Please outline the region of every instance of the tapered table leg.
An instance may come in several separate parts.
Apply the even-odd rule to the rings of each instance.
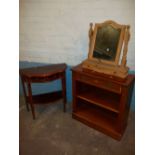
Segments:
[[[65,72],[63,72],[62,78],[61,82],[62,80],[62,92],[64,105],[64,109],[63,109],[65,113],[66,111],[66,79]]]
[[[27,94],[26,96],[25,84],[23,78],[21,76],[22,85],[24,94],[26,107],[27,107],[27,111],[29,111],[29,108],[28,103],[26,99]]]
[[[35,111],[33,102],[32,97],[32,93],[31,84],[32,83],[28,82],[28,95],[31,108],[33,117],[34,120],[35,118]]]

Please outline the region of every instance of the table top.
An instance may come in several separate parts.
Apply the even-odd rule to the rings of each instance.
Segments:
[[[60,73],[65,71],[67,67],[68,66],[64,63],[60,63],[62,64],[58,64],[48,65],[35,67],[20,69],[19,72],[21,76],[25,76],[29,78],[36,77],[42,77],[51,76],[57,73]]]

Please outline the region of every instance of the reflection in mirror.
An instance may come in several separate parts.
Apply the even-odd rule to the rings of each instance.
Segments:
[[[108,25],[101,27],[97,29],[97,32],[95,44],[93,53],[93,57],[99,59],[101,59],[109,61],[115,61],[117,50],[118,43],[120,35],[121,30],[120,29],[116,29],[109,25]]]

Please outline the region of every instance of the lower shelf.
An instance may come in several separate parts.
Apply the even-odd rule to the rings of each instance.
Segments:
[[[33,95],[32,98],[32,102],[35,104],[44,104],[58,100],[62,98],[62,91],[55,91],[57,92],[53,92],[44,94]],[[30,102],[30,100],[28,96],[27,95],[26,100],[29,104]]]
[[[84,108],[82,107],[77,110],[77,111],[72,113],[72,117],[91,127],[98,130],[99,131],[100,131],[114,138],[115,139],[120,140],[122,136],[122,134],[116,131],[115,126],[116,128],[116,118],[106,113],[101,110],[95,108],[87,107],[88,108],[84,107]]]

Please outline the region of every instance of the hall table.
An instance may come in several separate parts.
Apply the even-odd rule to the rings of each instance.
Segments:
[[[29,103],[30,105],[33,117],[34,120],[35,118],[35,104],[44,104],[52,102],[57,100],[63,98],[64,105],[63,107],[64,113],[66,110],[66,81],[65,72],[67,67],[65,63],[61,63],[63,64],[58,64],[50,65],[35,67],[20,69],[19,71],[21,78],[22,84],[25,100],[26,105],[28,112],[29,110]],[[32,93],[32,89],[31,84],[34,83],[43,83],[53,81],[58,79],[61,79],[62,89],[63,90],[48,93],[33,95]],[[27,90],[26,88],[27,85]]]

